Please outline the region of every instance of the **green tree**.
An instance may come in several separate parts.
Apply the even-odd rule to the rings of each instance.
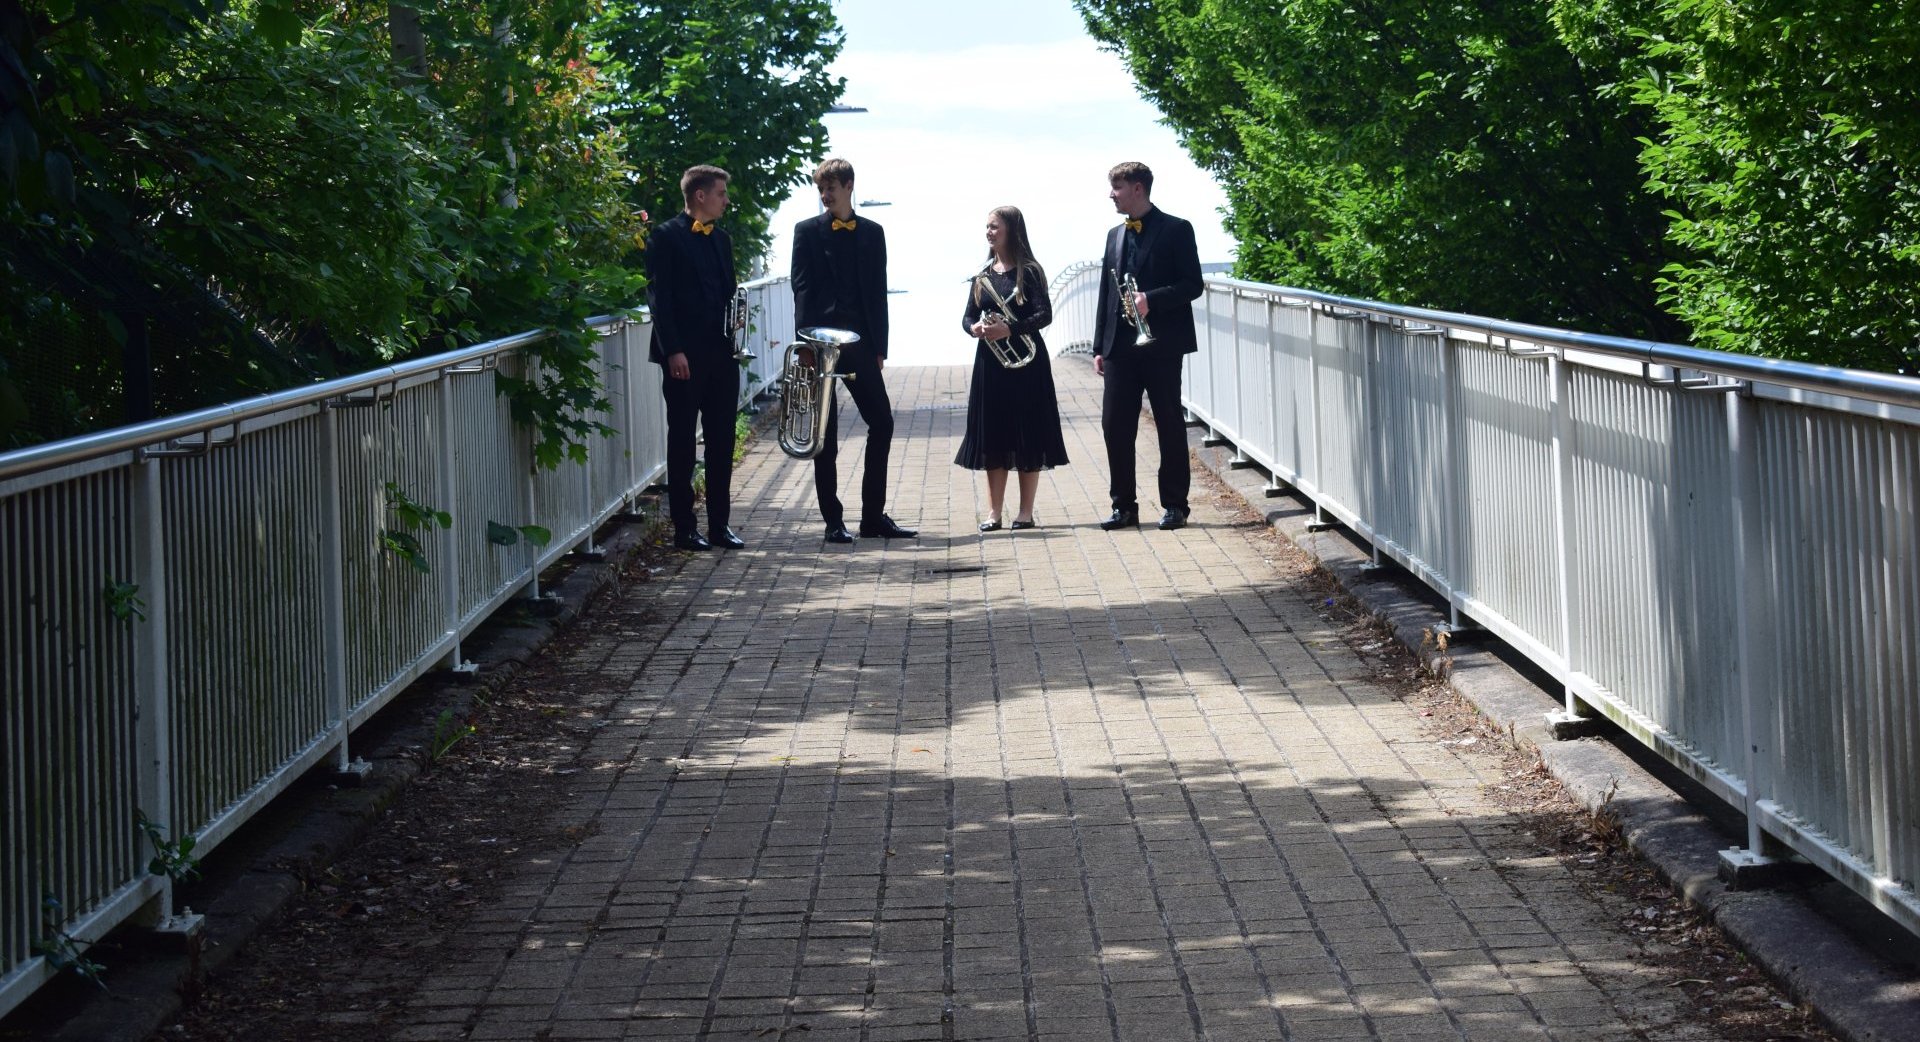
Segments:
[[[1193,156],[1226,185],[1242,275],[1357,295],[1629,335],[1672,336],[1680,329],[1658,305],[1651,280],[1668,261],[1660,209],[1644,190],[1634,157],[1648,124],[1626,99],[1603,94],[1595,70],[1572,55],[1541,7],[1462,2],[1311,0],[1075,0],[1093,35],[1121,53],[1145,95],[1158,104]]]
[[[792,186],[805,180],[806,167],[823,156],[827,134],[821,116],[841,97],[845,82],[826,73],[844,40],[827,0],[673,0],[663,3],[609,0],[595,25],[611,90],[606,116],[624,133],[628,158],[637,174],[629,199],[659,221],[683,209],[678,179],[687,166],[708,162],[729,170],[732,209],[727,220],[736,241],[736,259],[743,265],[764,252],[770,240],[768,220]]]
[[[1920,371],[1920,122],[1920,7],[1877,0],[1841,0],[1813,5],[1775,0],[1735,3],[1724,0],[1557,0],[1555,14],[1565,36],[1599,60],[1613,59],[1619,80],[1657,122],[1640,155],[1650,188],[1672,208],[1669,238],[1681,255],[1656,279],[1663,303],[1684,320],[1702,347],[1906,373]]]

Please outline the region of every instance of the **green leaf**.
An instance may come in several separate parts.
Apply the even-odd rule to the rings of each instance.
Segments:
[[[298,42],[304,25],[294,8],[264,1],[256,15],[255,26],[263,39],[276,46],[285,47]]]
[[[552,534],[550,530],[538,525],[530,524],[519,526],[518,530],[527,540],[530,544],[541,547],[548,545],[552,539]]]
[[[506,547],[515,545],[519,540],[520,536],[515,527],[488,520],[487,525],[487,538],[489,542],[499,546]]]

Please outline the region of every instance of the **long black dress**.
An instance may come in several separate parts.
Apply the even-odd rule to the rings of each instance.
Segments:
[[[1032,336],[1039,346],[1034,361],[1018,369],[1002,366],[984,340],[978,340],[968,404],[966,431],[955,459],[957,466],[977,470],[1039,471],[1067,463],[1050,358],[1039,331],[1051,323],[1052,313],[1046,283],[1036,268],[1027,269],[1021,300],[1014,300],[1015,275],[987,272],[988,279],[1014,311],[1010,326],[1016,345],[1021,334]],[[962,327],[968,330],[985,310],[997,310],[991,297],[981,291],[979,304],[970,282]]]

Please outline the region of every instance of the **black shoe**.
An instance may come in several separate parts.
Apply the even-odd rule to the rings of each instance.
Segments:
[[[1167,508],[1156,526],[1161,530],[1172,530],[1187,527],[1187,518],[1190,513],[1190,509]]]
[[[1101,530],[1112,531],[1129,527],[1136,527],[1140,524],[1137,508],[1116,508],[1110,516],[1099,523]]]
[[[987,533],[1000,530],[1003,524],[998,520],[989,520],[980,523],[978,527],[980,532]]]
[[[883,514],[876,521],[862,521],[859,531],[860,536],[867,538],[881,538],[885,539],[902,538],[913,538],[917,536],[917,530],[903,528],[888,516]]]
[[[1010,529],[1016,531],[1031,529],[1036,527],[1037,521],[1029,519],[1024,521],[1018,520],[1012,521],[1009,525]]]
[[[710,543],[716,545],[736,550],[745,548],[747,544],[729,527],[723,526],[718,533],[709,537]]]
[[[713,544],[704,536],[697,531],[680,533],[675,536],[673,541],[676,548],[689,551],[708,551],[713,549]]]
[[[827,542],[837,544],[851,544],[855,542],[855,538],[842,523],[837,525],[829,525],[826,530],[825,538]]]

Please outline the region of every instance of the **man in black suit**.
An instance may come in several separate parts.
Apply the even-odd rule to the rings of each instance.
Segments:
[[[866,538],[912,538],[918,532],[899,526],[884,512],[888,462],[894,422],[882,373],[889,346],[885,233],[877,222],[853,214],[854,171],[844,159],[828,159],[813,174],[824,212],[795,226],[790,279],[795,301],[796,328],[823,326],[850,330],[860,335],[860,341],[842,350],[834,371],[851,375],[844,383],[868,428],[859,535]],[[815,482],[829,543],[852,543],[855,539],[845,526],[843,506],[837,494],[837,395],[829,390],[829,417],[823,449],[815,459]]]
[[[1184,355],[1198,350],[1191,304],[1205,290],[1192,224],[1162,212],[1149,201],[1153,174],[1143,163],[1125,162],[1110,170],[1110,198],[1126,220],[1109,233],[1097,306],[1094,339],[1094,370],[1106,379],[1101,422],[1110,462],[1112,514],[1100,523],[1108,531],[1139,525],[1134,454],[1143,392],[1147,398],[1157,430],[1161,457],[1158,472],[1159,495],[1164,511],[1157,527],[1167,530],[1185,527],[1189,513],[1190,472],[1180,389]],[[1136,346],[1137,327],[1123,314],[1118,280],[1130,273],[1136,282],[1135,312],[1152,333],[1152,343]]]
[[[729,174],[716,166],[698,165],[686,169],[681,180],[685,211],[657,227],[647,242],[648,294],[652,324],[650,359],[664,368],[663,394],[667,413],[667,487],[676,548],[705,552],[717,544],[737,550],[746,543],[729,527],[730,484],[741,376],[725,322],[737,286],[730,237],[713,224],[727,208]],[[696,421],[701,425],[705,441],[707,534],[703,536],[696,526],[692,483]]]

